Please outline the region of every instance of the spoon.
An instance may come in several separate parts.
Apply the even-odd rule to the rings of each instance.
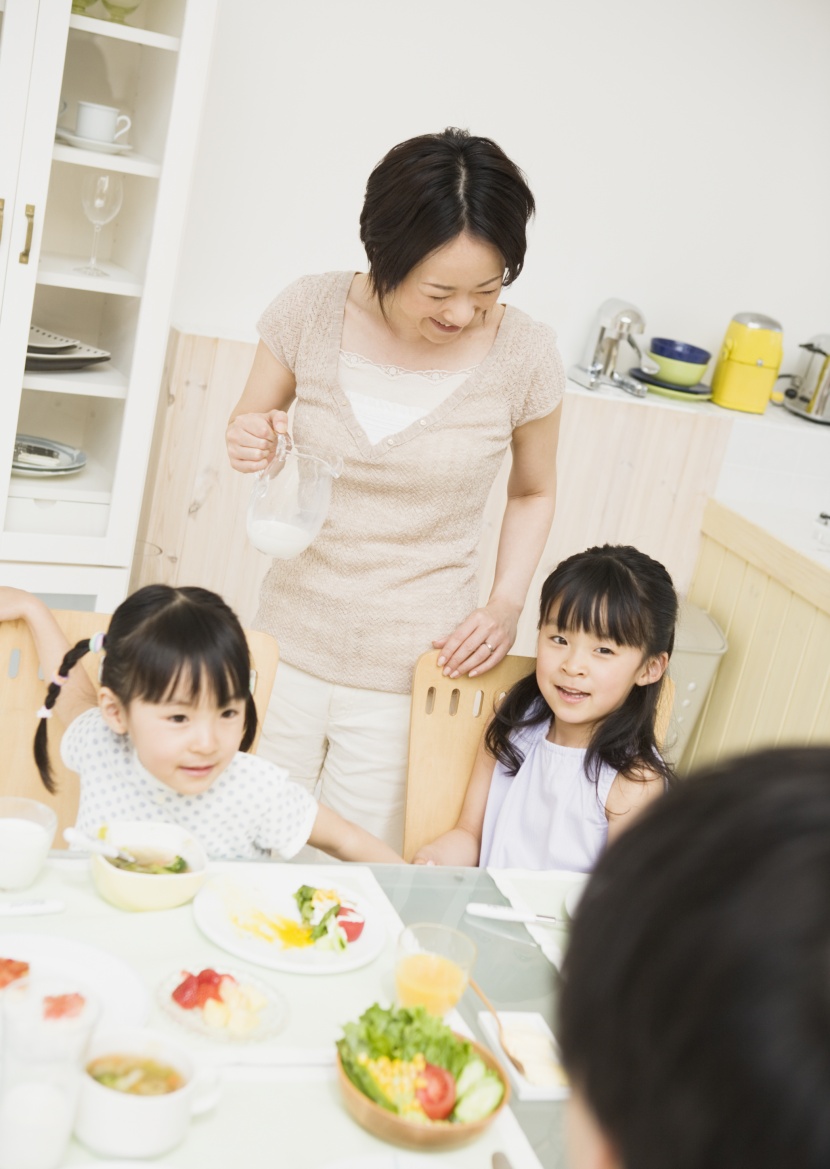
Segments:
[[[66,827],[63,833],[63,837],[66,842],[93,853],[97,853],[111,859],[118,859],[133,863],[136,858],[130,853],[112,844],[102,840],[92,838],[76,828]]]
[[[480,999],[495,1018],[500,1044],[505,1054],[522,1077],[526,1076],[524,1064],[511,1050],[508,1037],[499,1015],[492,1003],[474,979],[469,978],[469,986]]]

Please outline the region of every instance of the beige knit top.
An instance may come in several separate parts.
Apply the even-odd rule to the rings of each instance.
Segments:
[[[277,637],[282,660],[321,679],[347,686],[400,693],[409,692],[416,658],[432,648],[432,640],[449,634],[478,604],[477,554],[485,502],[515,428],[552,412],[561,400],[566,379],[552,329],[507,306],[494,343],[483,361],[434,411],[397,434],[372,445],[358,423],[336,378],[345,307],[354,272],[338,272],[304,277],[289,286],[268,306],[258,323],[259,333],[275,357],[295,374],[297,400],[292,432],[297,445],[323,457],[342,455],[345,471],[333,484],[331,507],[321,532],[307,550],[293,560],[274,560],[263,583],[255,626]]]

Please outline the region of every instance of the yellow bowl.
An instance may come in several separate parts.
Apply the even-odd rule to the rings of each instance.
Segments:
[[[107,824],[105,840],[132,853],[150,852],[182,857],[188,862],[188,871],[180,873],[146,874],[118,868],[102,855],[91,855],[91,872],[98,894],[118,908],[134,911],[162,910],[186,904],[195,896],[207,876],[207,856],[203,847],[193,835],[175,824],[134,821]]]
[[[649,356],[659,367],[659,377],[664,381],[677,386],[694,386],[700,382],[708,366],[708,361],[701,364],[667,358],[649,351]]]
[[[408,1148],[431,1149],[458,1147],[476,1138],[485,1130],[508,1103],[510,1092],[507,1076],[499,1063],[487,1049],[461,1035],[454,1033],[459,1040],[467,1042],[488,1067],[498,1074],[504,1086],[504,1092],[501,1102],[489,1115],[479,1120],[467,1123],[455,1123],[448,1121],[421,1122],[410,1120],[386,1109],[362,1093],[350,1080],[343,1067],[339,1052],[337,1056],[338,1080],[346,1109],[355,1121],[379,1139]]]

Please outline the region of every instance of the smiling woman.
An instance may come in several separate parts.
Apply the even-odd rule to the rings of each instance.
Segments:
[[[287,432],[287,408],[296,400],[292,438],[323,458],[343,457],[344,472],[334,485],[328,518],[318,538],[293,561],[274,561],[264,583],[256,625],[278,637],[282,661],[259,749],[328,804],[401,848],[411,678],[417,658],[432,647],[442,650],[439,665],[450,676],[482,673],[498,663],[512,646],[528,587],[550,529],[555,501],[555,458],[564,374],[552,330],[499,301],[499,292],[521,273],[534,199],[521,171],[492,140],[452,129],[408,140],[391,149],[369,176],[360,226],[370,270],[303,277],[281,293],[259,320],[261,339],[247,386],[229,422],[227,442],[232,467],[246,473],[262,471],[274,456],[278,435]],[[488,493],[509,446],[513,459],[494,582],[488,601],[478,609],[477,543]]]

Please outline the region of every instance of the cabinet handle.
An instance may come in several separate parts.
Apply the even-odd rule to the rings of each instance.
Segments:
[[[27,228],[24,249],[20,254],[19,258],[19,262],[23,264],[28,264],[32,240],[35,209],[35,206],[31,204],[26,204],[25,213],[27,221]]]
[[[0,241],[2,240],[3,222],[4,211],[5,201],[3,198],[0,198]]]

